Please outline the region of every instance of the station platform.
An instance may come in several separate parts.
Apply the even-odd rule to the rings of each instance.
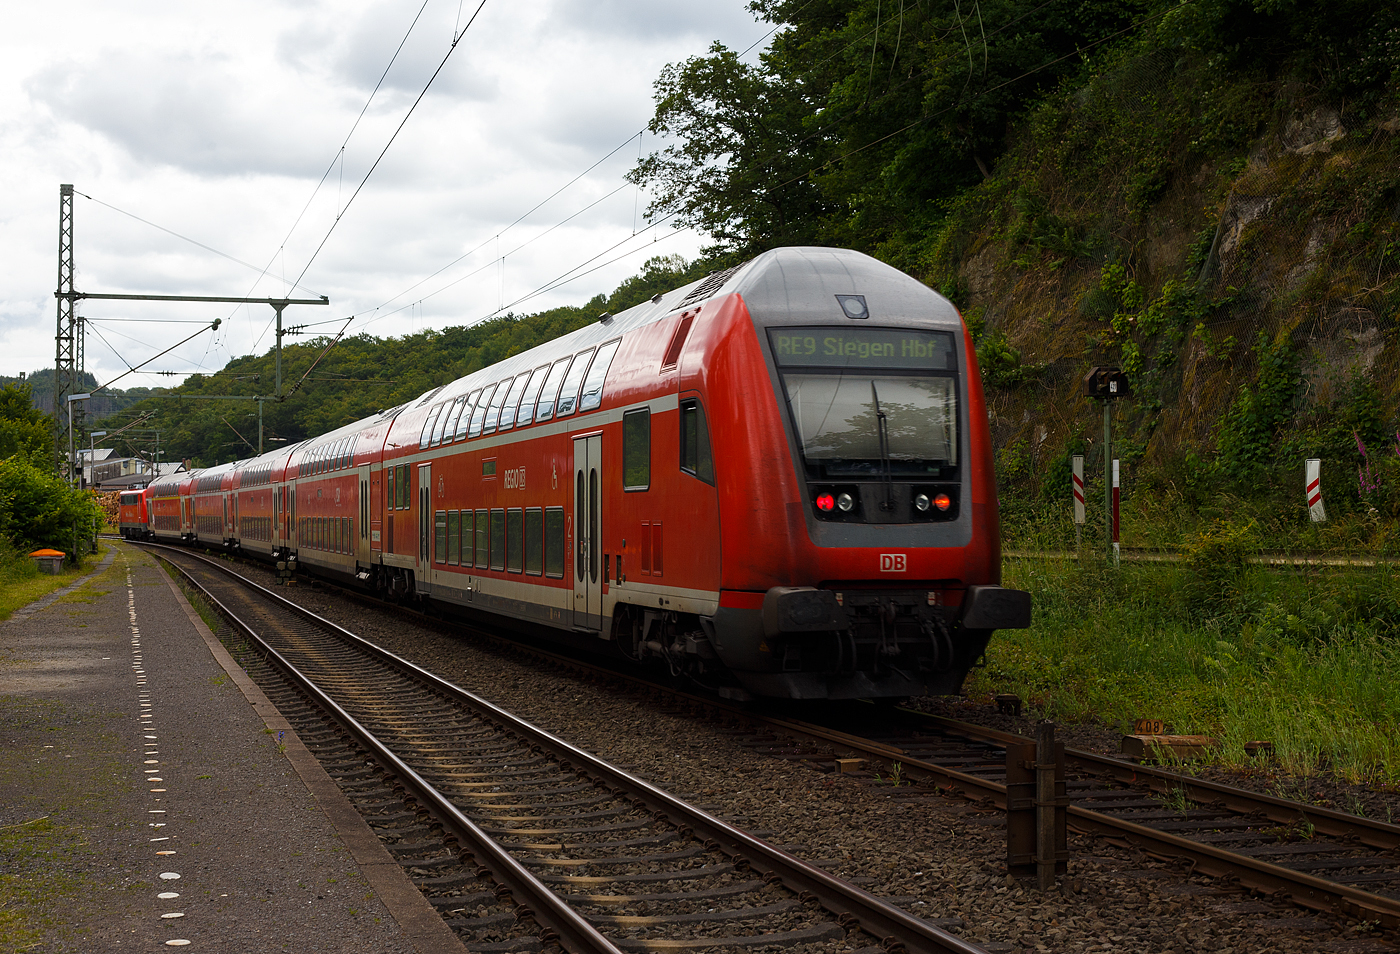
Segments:
[[[112,542],[106,560],[89,576],[0,622],[0,876],[0,907],[23,915],[0,927],[24,949],[91,952],[184,949],[219,952],[318,951],[441,954],[465,951],[273,707],[236,664],[153,558],[131,545]]]

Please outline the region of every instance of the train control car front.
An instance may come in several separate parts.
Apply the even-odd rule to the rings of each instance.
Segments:
[[[989,426],[974,350],[959,314],[948,301],[907,275],[862,254],[837,249],[799,248],[766,252],[733,278],[727,321],[713,323],[707,373],[698,388],[709,409],[717,466],[723,559],[720,607],[712,619],[714,649],[748,693],[791,698],[881,698],[957,692],[996,629],[1029,626],[1030,595],[1000,587],[1000,541]]]

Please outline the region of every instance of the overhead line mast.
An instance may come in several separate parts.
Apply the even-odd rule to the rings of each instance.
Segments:
[[[74,197],[72,184],[61,184],[60,189],[58,279],[57,290],[57,317],[55,363],[53,383],[54,415],[59,439],[55,443],[55,465],[58,472],[71,479],[72,454],[65,459],[65,449],[72,444],[72,418],[64,412],[67,397],[76,391],[83,371],[82,349],[78,343],[82,336],[81,319],[77,317],[73,295],[74,273]],[[78,427],[82,420],[79,408]]]
[[[116,300],[266,304],[274,309],[276,317],[275,359],[276,375],[274,395],[228,398],[259,401],[260,420],[263,401],[282,401],[282,339],[285,334],[282,323],[283,310],[290,305],[330,305],[327,295],[312,299],[98,293],[80,292],[74,288],[73,198],[74,191],[72,184],[60,184],[59,267],[58,271],[56,351],[54,387],[54,412],[60,437],[55,447],[59,471],[72,478],[74,430],[82,427],[82,407],[75,410],[64,406],[91,396],[74,394],[84,372],[83,341],[83,323],[75,304],[81,300]],[[103,385],[90,393],[95,394],[109,385]],[[63,465],[67,447],[67,469]],[[219,323],[215,321],[211,327],[216,329]]]

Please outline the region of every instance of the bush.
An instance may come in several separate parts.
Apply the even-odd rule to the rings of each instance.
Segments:
[[[47,546],[66,552],[73,561],[83,554],[102,515],[91,495],[74,489],[62,479],[38,469],[25,457],[17,455],[0,462],[0,537],[6,538],[22,552]]]
[[[1242,594],[1242,581],[1251,558],[1259,552],[1256,523],[1252,520],[1242,525],[1223,520],[1217,520],[1200,531],[1185,549],[1184,556],[1188,573],[1184,586],[1185,608],[1192,614],[1198,616],[1218,615],[1228,610],[1238,602]]]

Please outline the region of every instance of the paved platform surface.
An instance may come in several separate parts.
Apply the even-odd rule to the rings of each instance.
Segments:
[[[1,891],[27,893],[27,922],[0,928],[35,932],[42,951],[125,951],[182,949],[225,952],[310,951],[437,953],[463,949],[279,716],[231,659],[150,556],[129,545],[117,544],[106,568],[0,624],[0,833],[13,852],[0,855]]]

